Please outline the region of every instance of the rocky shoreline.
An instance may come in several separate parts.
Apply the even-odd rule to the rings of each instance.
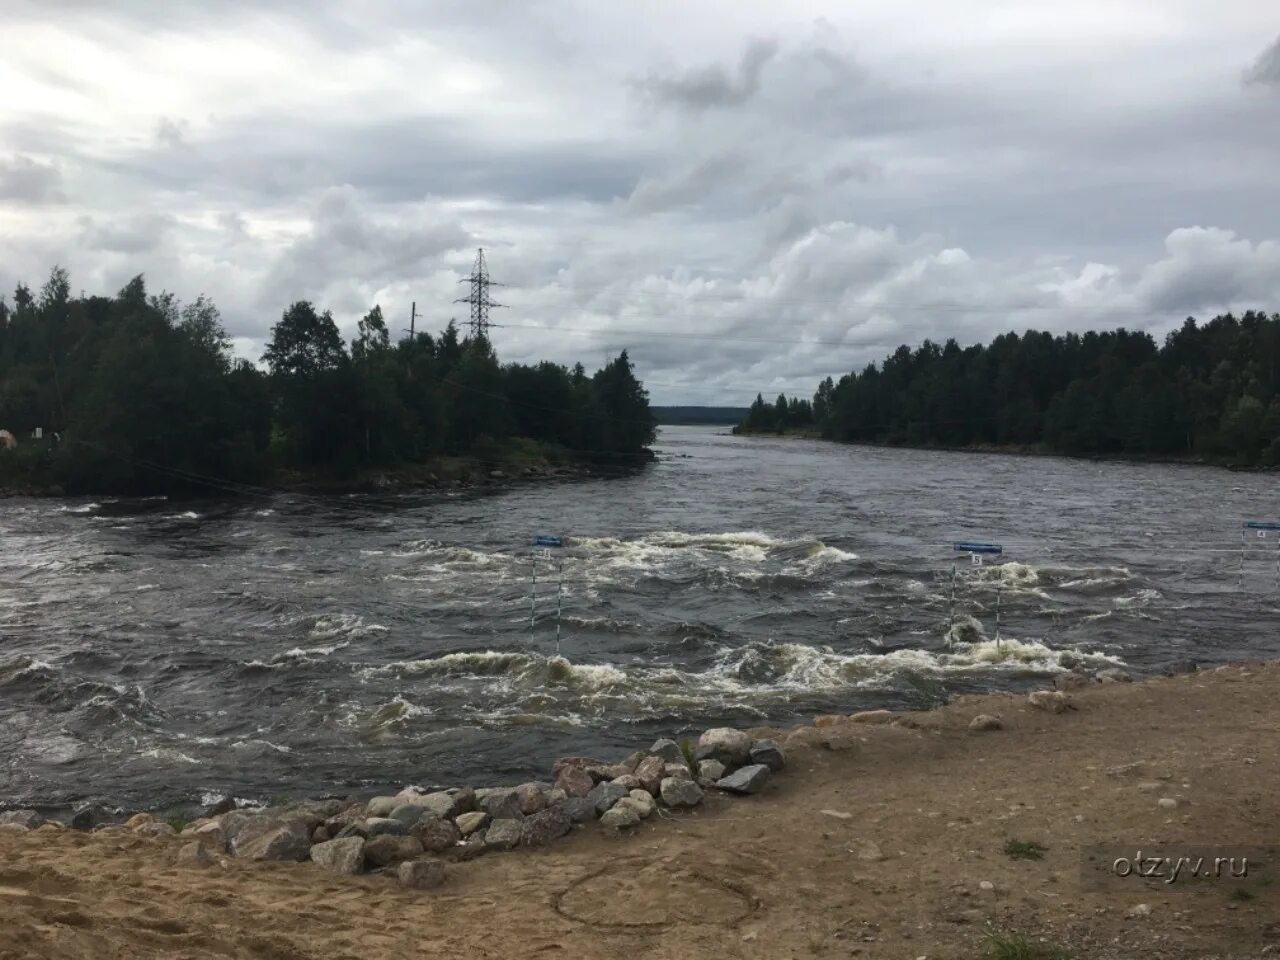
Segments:
[[[492,852],[543,846],[591,823],[613,833],[633,828],[653,815],[698,807],[710,790],[741,796],[758,793],[773,775],[785,767],[785,754],[777,742],[731,728],[714,728],[703,733],[695,745],[663,738],[615,763],[587,757],[564,757],[553,764],[550,782],[531,781],[511,787],[480,788],[458,787],[427,792],[409,785],[396,794],[367,800],[329,798],[274,807],[245,807],[226,797],[189,823],[160,819],[151,812],[136,813],[121,822],[104,809],[90,804],[77,809],[66,824],[29,809],[0,813],[0,830],[41,832],[73,830],[130,834],[142,841],[183,841],[174,854],[175,864],[205,868],[228,856],[253,861],[310,861],[335,874],[393,874],[403,886],[422,890],[440,885],[445,880],[445,861],[462,862]]]

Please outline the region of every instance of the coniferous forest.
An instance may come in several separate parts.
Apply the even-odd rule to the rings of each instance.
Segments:
[[[360,321],[355,339],[345,342],[331,314],[303,300],[289,306],[274,326],[263,358],[265,369],[233,355],[215,303],[202,296],[184,306],[171,294],[148,295],[141,275],[114,296],[71,296],[68,273],[56,268],[39,292],[19,284],[11,302],[0,298],[0,427],[18,439],[13,450],[0,443],[0,488],[124,494],[207,489],[214,478],[223,485],[268,483],[280,473],[352,477],[363,469],[432,462],[441,457],[466,457],[480,465],[503,463],[520,449],[561,460],[615,465],[641,462],[656,432],[646,393],[625,352],[592,375],[553,363],[501,365],[486,339],[461,338],[453,323],[435,338],[425,333],[394,342],[377,305]]]
[[[1158,344],[1149,333],[1124,330],[1058,335],[1034,331],[1002,334],[986,345],[962,347],[950,339],[942,346],[927,340],[914,350],[904,345],[878,365],[820,383],[811,401],[780,397],[772,404],[759,395],[736,432],[815,431],[835,441],[889,445],[1035,449],[1063,454],[1200,459],[1243,466],[1280,466],[1280,315],[1250,311],[1238,317],[1226,313],[1202,324],[1190,318]]]

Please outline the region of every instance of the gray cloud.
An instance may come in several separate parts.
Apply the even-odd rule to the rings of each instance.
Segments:
[[[63,203],[67,199],[62,190],[63,177],[60,171],[53,163],[43,163],[21,154],[16,154],[8,159],[0,159],[0,199],[27,204]]]
[[[754,96],[759,91],[761,74],[765,66],[777,53],[778,45],[775,40],[753,39],[747,45],[733,75],[720,63],[691,69],[674,76],[651,75],[637,83],[637,87],[649,97],[658,102],[671,104],[694,111],[740,105]]]
[[[660,402],[747,402],[757,391],[797,393],[924,337],[976,342],[1008,329],[1076,330],[1119,324],[1159,331],[1190,313],[1280,305],[1274,162],[1280,143],[1271,97],[1250,95],[1273,82],[1274,46],[1240,79],[1274,20],[1245,0],[1185,0],[1195,31],[1172,19],[1152,31],[1141,0],[1116,0],[1103,15],[1064,10],[993,20],[981,0],[924,0],[923,6],[818,3],[819,21],[798,20],[786,5],[744,6],[731,0],[645,9],[557,0],[434,3],[429,14],[411,0],[370,0],[358,10],[332,0],[257,2],[14,0],[5,11],[15,95],[0,103],[0,140],[12,154],[0,163],[0,289],[40,281],[54,262],[69,267],[76,289],[112,291],[141,271],[152,288],[214,297],[242,355],[253,357],[290,298],[312,298],[348,329],[376,301],[399,330],[415,300],[427,329],[445,324],[477,245],[484,244],[508,305],[495,339],[503,359],[596,362],[626,346]],[[53,70],[30,54],[53,41],[77,53]]]
[[[1244,72],[1244,79],[1246,84],[1280,87],[1280,36],[1259,55],[1255,62]]]

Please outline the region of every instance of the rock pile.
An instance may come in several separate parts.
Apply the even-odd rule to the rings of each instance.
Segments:
[[[548,845],[577,826],[597,821],[612,832],[634,827],[663,807],[673,809],[697,807],[711,788],[733,794],[755,794],[786,762],[779,744],[728,727],[705,731],[695,748],[664,739],[616,764],[585,757],[562,758],[553,765],[550,782],[528,782],[512,787],[473,789],[468,786],[427,792],[410,786],[391,796],[379,796],[367,801],[329,799],[265,808],[238,808],[233,801],[223,801],[207,809],[204,816],[178,828],[143,812],[120,824],[102,824],[105,813],[96,809],[76,811],[74,828],[120,831],[157,839],[176,838],[184,841],[174,854],[177,864],[206,867],[227,856],[260,861],[308,861],[337,874],[385,873],[397,877],[402,885],[419,890],[439,886],[446,876],[443,860],[464,861],[489,852]],[[0,812],[0,830],[65,829],[61,824],[49,826],[37,811]]]

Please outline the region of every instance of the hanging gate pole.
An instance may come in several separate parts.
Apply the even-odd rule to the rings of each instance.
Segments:
[[[951,582],[949,606],[947,641],[948,649],[952,648],[954,640],[954,618],[955,598],[957,574],[957,563],[953,560],[951,571]]]
[[[561,558],[558,569],[556,629],[556,655],[558,658],[561,654],[561,621],[563,585],[563,560]]]
[[[998,579],[996,594],[995,629],[995,638],[997,649],[998,656],[1001,651],[1000,620],[1001,608],[1001,599],[1002,583]]]
[[[531,564],[532,568],[530,599],[530,622],[529,626],[530,632],[530,640],[532,641],[535,625],[536,607],[535,603],[536,591],[536,555]]]

